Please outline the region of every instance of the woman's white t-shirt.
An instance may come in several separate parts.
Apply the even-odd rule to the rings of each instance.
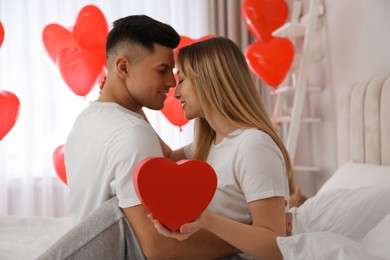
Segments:
[[[284,158],[279,148],[270,136],[262,131],[254,129],[239,129],[229,134],[230,137],[225,137],[219,144],[213,145],[211,147],[207,161],[213,168],[217,175],[218,183],[217,190],[211,202],[208,207],[209,210],[218,214],[240,222],[250,224],[252,221],[249,210],[248,203],[256,200],[279,196],[285,197],[287,203],[289,199],[289,192],[288,181],[285,168]],[[189,146],[186,150],[187,154],[190,148]]]

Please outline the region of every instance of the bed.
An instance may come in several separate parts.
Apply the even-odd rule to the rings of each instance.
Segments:
[[[294,216],[293,223],[293,236],[284,238],[278,238],[278,244],[283,254],[285,260],[300,259],[390,259],[389,239],[390,235],[390,104],[390,76],[376,77],[368,82],[360,82],[341,88],[339,92],[337,125],[338,141],[338,159],[339,167],[320,189],[315,196],[309,199],[298,208],[290,209]]]
[[[66,218],[27,217],[22,217],[2,216],[0,219],[0,259],[5,260],[20,260],[24,259],[27,260],[36,258],[65,233],[71,228],[70,219]]]
[[[361,82],[340,88],[338,104],[338,149],[339,167],[315,195],[298,208],[291,209],[293,216],[293,235],[289,237],[279,237],[277,241],[285,260],[310,259],[390,259],[390,249],[388,242],[390,231],[390,118],[387,113],[390,109],[390,75],[373,79],[367,82]],[[115,201],[109,201],[76,227],[71,227],[69,218],[28,218],[0,217],[0,259],[80,259],[81,255],[95,254],[94,259],[137,259],[137,255],[140,251],[139,247],[129,247],[125,237],[132,231],[123,214],[115,205]],[[107,243],[116,244],[109,251],[103,250],[96,257],[96,248]],[[126,257],[119,248],[126,248]],[[129,256],[129,251],[135,253]]]

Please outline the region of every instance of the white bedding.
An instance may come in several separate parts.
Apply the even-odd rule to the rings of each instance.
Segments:
[[[277,241],[285,260],[309,259],[320,260],[332,259],[349,260],[363,260],[390,259],[390,249],[389,245],[390,233],[390,166],[371,165],[349,162],[340,167],[315,196],[309,199],[301,207],[292,209],[293,217],[293,237],[279,237]]]
[[[70,218],[55,218],[33,217],[16,217],[0,216],[0,259],[9,260],[24,260],[35,259],[42,253],[63,234],[69,229],[71,225]]]

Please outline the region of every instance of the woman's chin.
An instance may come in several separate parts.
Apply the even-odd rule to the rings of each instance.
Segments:
[[[187,120],[191,120],[195,118],[196,117],[192,116],[191,115],[184,112],[184,116]]]

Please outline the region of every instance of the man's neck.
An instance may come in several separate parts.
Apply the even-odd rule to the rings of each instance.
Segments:
[[[106,82],[106,83],[100,94],[99,99],[98,97],[97,102],[110,102],[118,104],[123,107],[131,111],[138,113],[142,108],[142,107],[136,104],[136,103],[129,94],[126,89],[127,88],[116,88],[108,82]]]

